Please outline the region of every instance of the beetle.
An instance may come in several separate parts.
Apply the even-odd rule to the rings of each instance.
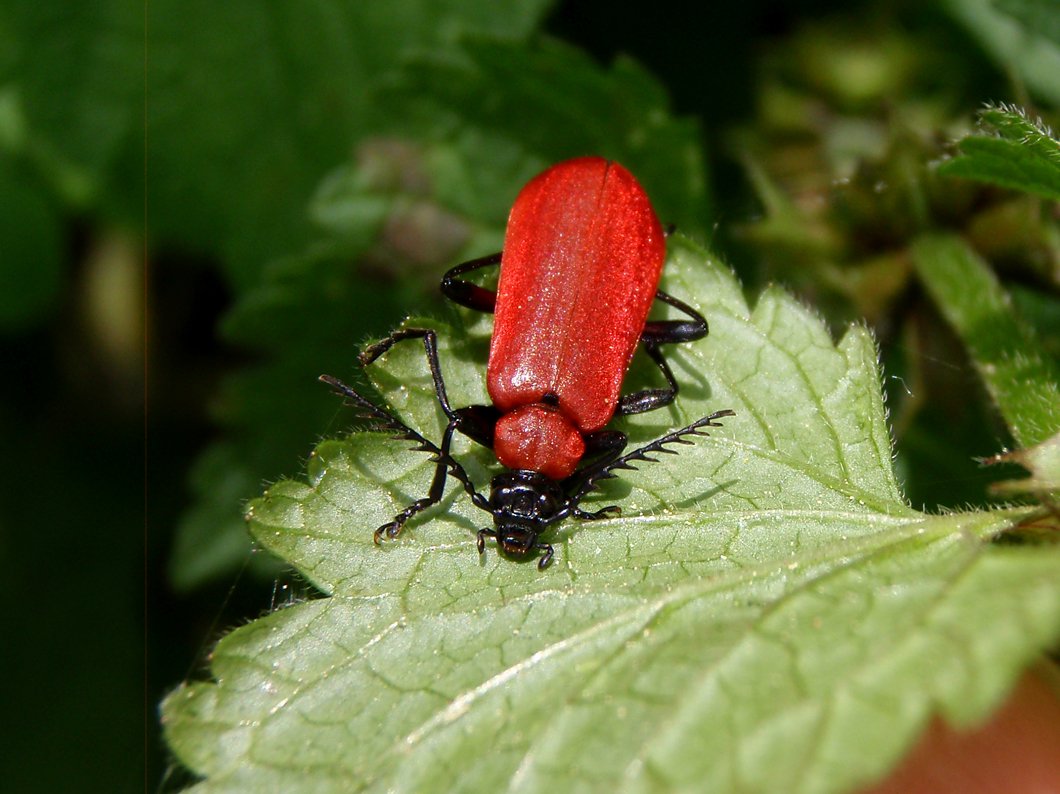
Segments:
[[[658,409],[673,402],[679,386],[659,346],[702,339],[709,332],[705,318],[689,305],[657,288],[665,256],[665,233],[642,187],[625,167],[599,157],[583,157],[556,164],[531,180],[520,192],[511,209],[502,252],[457,265],[444,274],[440,289],[449,299],[465,307],[495,315],[487,369],[487,387],[492,403],[455,409],[450,405],[438,358],[436,331],[406,326],[365,349],[358,360],[367,367],[400,340],[421,339],[439,404],[448,421],[438,446],[336,378],[324,374],[320,379],[354,403],[361,417],[432,454],[436,467],[429,492],[375,531],[375,542],[396,538],[410,518],[440,500],[449,474],[459,480],[475,506],[492,515],[494,526],[477,532],[477,549],[483,554],[487,537],[495,540],[504,554],[521,559],[541,550],[538,568],[544,569],[555,554],[552,545],[539,541],[542,534],[567,517],[594,521],[621,512],[615,504],[590,513],[578,504],[601,481],[639,461],[654,461],[652,453],[674,453],[667,444],[691,444],[687,436],[706,435],[704,428],[721,426],[716,421],[735,412],[720,410],[623,455],[627,434],[605,428],[612,418]],[[462,466],[449,452],[456,431],[493,450],[505,471],[491,478],[489,498],[478,491]],[[667,385],[621,395],[621,385],[638,345],[658,367]],[[500,265],[496,291],[464,279],[471,272]],[[647,321],[654,300],[680,311],[687,319]]]

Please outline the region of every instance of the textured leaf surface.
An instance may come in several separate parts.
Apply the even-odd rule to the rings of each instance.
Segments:
[[[213,681],[184,685],[163,706],[167,737],[181,760],[204,778],[202,791],[617,791],[842,791],[886,771],[936,710],[962,725],[983,715],[1002,696],[1026,661],[1060,633],[1060,556],[1055,548],[992,547],[987,541],[1020,517],[1020,511],[927,516],[904,504],[894,476],[872,338],[854,327],[835,345],[820,321],[780,290],[768,291],[750,312],[731,275],[679,240],[668,264],[667,289],[698,304],[711,322],[711,336],[672,355],[682,390],[677,406],[629,423],[635,442],[724,406],[737,412],[709,437],[607,485],[598,504],[621,503],[624,517],[586,524],[567,522],[556,535],[557,558],[547,571],[475,551],[474,532],[487,521],[455,488],[397,542],[380,550],[371,541],[372,529],[426,490],[431,468],[424,456],[378,434],[362,433],[318,446],[306,482],[280,482],[249,508],[251,531],[260,543],[297,566],[330,597],[289,607],[232,632],[211,658]],[[377,384],[407,420],[436,437],[439,421],[420,347],[401,344],[376,365]],[[461,325],[438,324],[453,403],[480,401],[488,321],[465,315]],[[487,453],[463,445],[458,451],[475,480],[485,484],[491,467]]]
[[[995,135],[977,134],[968,137],[959,142],[960,156],[941,165],[939,169],[943,174],[977,180],[1033,194],[1055,201],[1060,201],[1060,143],[1040,121],[1032,121],[1021,112],[1004,108],[991,108],[980,115],[984,127],[997,131]]]

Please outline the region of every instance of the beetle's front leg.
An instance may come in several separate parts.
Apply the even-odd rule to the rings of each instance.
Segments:
[[[480,555],[484,554],[485,548],[485,540],[487,537],[497,540],[497,535],[495,530],[487,529],[482,529],[477,534],[477,550]]]
[[[584,511],[579,508],[574,508],[571,514],[576,518],[582,520],[600,520],[621,515],[621,508],[616,505],[611,505],[592,512]]]

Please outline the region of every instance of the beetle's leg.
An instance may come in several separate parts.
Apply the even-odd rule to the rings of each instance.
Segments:
[[[615,411],[616,415],[629,415],[642,413],[664,407],[672,403],[678,391],[678,384],[668,364],[655,344],[647,341],[644,345],[644,351],[657,365],[667,381],[667,389],[646,389],[621,396]]]
[[[495,539],[497,538],[496,531],[491,529],[482,529],[477,534],[477,549],[480,555],[484,553],[485,549],[485,540],[487,537]]]
[[[535,546],[536,548],[545,552],[543,556],[539,560],[537,566],[539,570],[544,570],[550,563],[553,558],[554,550],[550,544],[540,543]]]
[[[487,512],[491,512],[488,499],[477,491],[464,469],[449,452],[453,432],[457,427],[457,419],[451,419],[446,428],[441,447],[437,446],[388,411],[376,405],[336,378],[323,374],[319,379],[332,387],[334,391],[351,400],[359,415],[375,424],[379,428],[392,431],[397,438],[413,442],[416,450],[431,453],[437,464],[428,497],[417,501],[396,516],[394,520],[376,530],[375,538],[378,542],[383,537],[396,537],[407,520],[425,508],[440,501],[448,473],[459,480],[475,506]]]
[[[449,403],[437,353],[437,336],[435,330],[418,328],[404,328],[393,332],[383,339],[366,348],[358,358],[362,366],[369,365],[390,349],[396,343],[407,339],[422,338],[437,398],[440,405],[450,422],[458,421],[458,416]]]
[[[394,517],[392,521],[379,527],[374,534],[374,539],[377,544],[384,539],[394,539],[400,534],[406,522],[416,514],[439,502],[443,494],[448,470],[450,463],[455,463],[449,452],[452,436],[456,426],[456,420],[452,420],[448,424],[444,433],[440,450],[432,457],[436,462],[435,473],[427,496],[415,501]]]
[[[697,340],[706,336],[709,330],[707,321],[700,313],[684,302],[659,289],[654,298],[684,313],[689,320],[667,320],[647,322],[641,336],[641,341],[648,343],[665,344],[688,342]]]
[[[443,276],[440,286],[441,290],[445,296],[457,304],[479,311],[487,313],[493,313],[496,299],[496,292],[458,278],[467,273],[486,267],[498,265],[501,260],[501,252],[465,262],[450,269]]]
[[[495,426],[500,415],[500,411],[493,405],[472,405],[455,410],[459,417],[458,430],[474,441],[490,449],[493,448]]]
[[[437,352],[436,332],[429,329],[407,328],[392,332],[389,336],[365,349],[360,358],[362,365],[370,364],[393,346],[397,342],[412,338],[422,338],[438,401],[450,422],[456,424],[456,429],[478,443],[492,449],[495,425],[500,415],[499,410],[491,405],[474,405],[452,410],[448,400]]]
[[[657,462],[657,458],[649,457],[653,453],[676,454],[676,450],[666,448],[666,444],[693,444],[684,436],[695,435],[704,436],[708,434],[700,428],[709,427],[720,427],[716,420],[725,417],[735,415],[733,411],[726,409],[704,417],[684,427],[669,433],[612,461],[593,466],[586,472],[581,486],[570,498],[569,502],[572,512],[578,515],[578,503],[595,488],[598,482],[615,477],[615,470],[635,470],[636,466],[631,464],[636,461]]]
[[[599,510],[590,512],[582,510],[576,507],[572,508],[571,514],[576,518],[583,520],[599,520],[617,516],[621,514],[621,508],[616,505],[610,505]]]
[[[656,363],[668,383],[666,389],[647,389],[622,396],[615,411],[617,415],[628,415],[646,412],[669,405],[675,398],[679,387],[668,364],[659,349],[659,345],[689,342],[704,338],[708,332],[707,320],[693,308],[661,290],[657,290],[655,298],[675,308],[690,318],[689,320],[649,321],[641,335],[640,340],[648,356]]]

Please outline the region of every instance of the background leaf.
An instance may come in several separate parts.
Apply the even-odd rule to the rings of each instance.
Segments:
[[[974,363],[1019,446],[1031,446],[1043,441],[1060,430],[1060,366],[1044,349],[1033,330],[1013,311],[1010,300],[986,265],[965,243],[954,237],[935,236],[922,238],[913,248],[913,258],[922,281],[967,346]]]
[[[1032,194],[1055,201],[1060,201],[1060,142],[1039,122],[1034,122],[1018,111],[1001,108],[993,108],[982,112],[981,120],[987,127],[996,130],[996,136],[974,135],[962,139],[958,145],[961,155],[941,165],[939,171],[946,175],[973,179]]]
[[[585,525],[567,522],[557,534],[557,558],[546,572],[474,550],[474,530],[486,520],[455,489],[396,543],[379,550],[371,541],[372,529],[425,489],[432,467],[420,456],[375,433],[322,443],[310,462],[308,484],[281,481],[249,508],[251,531],[263,545],[293,563],[329,597],[293,606],[237,630],[221,641],[212,658],[213,681],[183,685],[164,704],[167,739],[184,763],[206,778],[199,790],[541,790],[554,788],[558,773],[569,787],[634,791],[689,787],[749,791],[841,791],[883,773],[912,741],[936,707],[960,725],[981,717],[997,702],[1022,666],[1060,633],[1060,557],[1055,548],[996,547],[986,543],[1027,511],[925,515],[905,505],[895,480],[872,339],[862,328],[851,328],[836,346],[820,321],[778,289],[765,292],[750,312],[731,276],[686,242],[674,243],[665,287],[701,308],[711,322],[711,336],[673,355],[683,388],[677,406],[629,422],[635,441],[724,406],[737,411],[712,437],[606,486],[599,503],[621,502],[624,517]],[[438,417],[420,347],[404,344],[376,365],[377,385],[407,419],[437,435]],[[482,399],[480,358],[490,325],[479,318],[465,325],[440,324],[443,364],[454,403]],[[459,451],[477,482],[486,482],[489,455],[469,448]]]
[[[142,148],[144,32],[142,7],[130,0],[103,0],[94,3],[67,5],[23,3],[8,4],[0,13],[0,35],[7,46],[0,62],[0,83],[17,96],[27,129],[19,147],[48,173],[64,198],[83,207],[93,200],[113,211],[116,207],[142,213],[142,203],[135,200],[142,195],[142,186],[131,184],[115,185],[130,162],[142,178]]]
[[[0,154],[0,272],[0,329],[10,330],[32,325],[48,315],[58,301],[63,278],[64,263],[62,229],[58,211],[48,192],[31,176]]]

